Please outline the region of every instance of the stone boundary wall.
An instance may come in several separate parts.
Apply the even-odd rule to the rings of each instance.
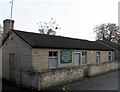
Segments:
[[[83,78],[83,69],[81,68],[75,67],[77,68],[64,68],[56,70],[51,70],[48,72],[47,72],[40,74],[39,78],[38,87],[39,91],[41,89],[47,88],[51,86],[58,85],[65,83],[69,83],[70,82],[79,80]]]
[[[101,74],[106,73],[113,70],[118,70],[116,69],[120,68],[119,64],[120,62],[105,62],[107,63],[102,63],[98,64],[82,66],[76,67],[62,68],[58,69],[46,70],[39,72],[35,71],[37,72],[30,71],[24,70],[26,71],[22,71],[22,86],[28,87],[31,88],[40,90],[42,89],[49,88],[47,87],[63,84],[73,82],[79,80],[80,80],[84,77],[85,79],[85,77],[89,77],[96,76]]]
[[[119,68],[120,68],[119,63],[120,65],[120,62],[108,62],[106,63],[101,63],[97,65],[88,66],[88,76],[90,77],[102,74],[106,73],[110,71],[115,70]]]

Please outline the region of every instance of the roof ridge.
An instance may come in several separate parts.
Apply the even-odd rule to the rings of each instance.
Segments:
[[[77,40],[87,41],[89,42],[93,42],[95,41],[91,41],[86,39],[82,39],[69,37],[63,36],[53,35],[43,34],[32,32],[30,32],[18,30],[13,29],[12,31],[16,31],[26,33],[39,35],[43,35],[47,36],[58,37],[70,39]]]

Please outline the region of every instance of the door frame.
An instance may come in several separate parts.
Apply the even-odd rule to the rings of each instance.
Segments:
[[[9,53],[9,77],[10,81],[15,81],[15,53]],[[12,60],[11,58],[13,58],[13,61]],[[13,54],[13,57],[12,56]],[[13,64],[13,65],[12,66],[12,64]],[[12,72],[12,73],[11,74],[11,72]]]
[[[81,64],[82,60],[82,52],[74,52],[74,66],[76,66],[75,63],[75,54],[80,54],[80,59],[79,57],[80,61],[80,65],[78,65],[79,67],[82,63]]]

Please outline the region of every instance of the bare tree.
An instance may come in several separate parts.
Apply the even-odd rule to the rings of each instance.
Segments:
[[[40,33],[41,34],[55,35],[56,34],[56,30],[60,29],[61,28],[57,25],[59,24],[56,24],[56,22],[52,17],[51,20],[48,22],[41,22],[41,21],[38,23],[37,23],[39,27],[38,30]]]
[[[104,40],[108,41],[119,42],[120,38],[120,33],[119,28],[116,24],[112,23],[106,23],[108,24],[103,24],[99,25],[94,28],[94,32],[96,33],[96,40]]]

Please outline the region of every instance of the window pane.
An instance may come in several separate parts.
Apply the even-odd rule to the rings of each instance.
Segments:
[[[82,55],[87,55],[87,52],[82,52]]]
[[[49,52],[49,56],[52,56],[52,52]]]
[[[53,56],[57,56],[57,52],[53,52]]]

